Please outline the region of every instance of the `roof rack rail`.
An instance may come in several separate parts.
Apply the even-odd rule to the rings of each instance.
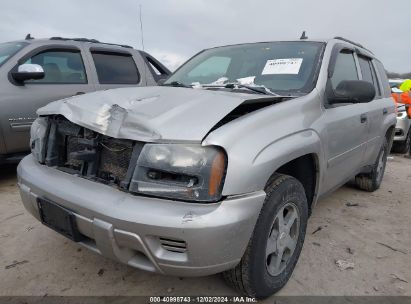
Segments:
[[[124,47],[124,48],[128,48],[132,49],[133,47],[128,45],[118,44],[101,42],[95,39],[81,38],[73,38],[55,37],[51,37],[50,40],[55,40],[68,41],[87,42],[92,43],[96,43],[108,45]]]
[[[373,52],[363,46],[362,44],[358,43],[355,42],[345,38],[343,37],[338,36],[334,37],[334,39],[341,40],[352,44],[362,48],[366,50],[372,54],[374,54]]]

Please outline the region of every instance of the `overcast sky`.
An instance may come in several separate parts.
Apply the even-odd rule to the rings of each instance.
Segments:
[[[142,5],[145,50],[173,69],[200,50],[214,46],[245,42],[281,40],[298,38],[303,30],[307,30],[307,35],[311,38],[326,38],[339,35],[361,43],[373,51],[389,71],[398,72],[411,72],[411,62],[410,15],[409,0],[289,0],[285,1],[271,0],[114,0],[35,0],[2,0],[0,8],[0,42],[21,39],[28,33],[37,38],[54,36],[95,38],[101,41],[131,45],[141,50],[141,35],[139,21],[139,5]]]

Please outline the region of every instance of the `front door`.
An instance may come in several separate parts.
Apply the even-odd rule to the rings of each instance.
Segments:
[[[31,80],[27,81],[22,85],[14,82],[10,77],[1,97],[2,101],[2,105],[0,121],[6,148],[7,154],[19,153],[29,151],[29,132],[31,124],[37,116],[36,111],[39,108],[44,106],[53,101],[79,94],[89,92],[94,90],[94,85],[89,83],[83,58],[79,48],[63,46],[59,47],[55,47],[48,49],[41,48],[31,51],[20,59],[18,63],[14,68],[16,69],[19,64],[28,63],[38,64],[42,66],[46,76],[40,80]]]
[[[323,181],[324,193],[342,184],[360,169],[363,164],[365,150],[368,138],[368,122],[369,124],[367,104],[360,104],[348,103],[346,104],[330,105],[326,107],[324,116],[326,139],[324,143],[324,149],[327,161],[327,169]],[[337,56],[333,75],[329,80],[333,90],[342,80],[358,80],[360,75],[357,67],[357,63],[353,51],[347,50],[343,50]]]

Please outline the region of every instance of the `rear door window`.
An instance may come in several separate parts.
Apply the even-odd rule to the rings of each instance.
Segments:
[[[100,84],[138,84],[140,80],[140,76],[137,67],[131,54],[120,53],[110,52],[99,52],[93,51],[91,52],[96,69],[98,78]]]
[[[45,75],[43,79],[26,81],[26,83],[36,83],[59,84],[87,84],[87,79],[86,72],[80,51],[66,50],[51,50],[47,51],[44,51],[33,56],[24,63],[37,64],[43,67]]]
[[[331,82],[333,89],[336,89],[340,82],[346,80],[358,80],[358,74],[354,56],[352,52],[342,51],[344,52],[339,53],[336,60],[333,76],[331,78]]]
[[[369,82],[374,85],[376,92],[376,97],[377,97],[381,96],[381,92],[380,89],[376,75],[371,59],[363,56],[358,56],[359,62],[361,68],[362,76],[362,80]]]

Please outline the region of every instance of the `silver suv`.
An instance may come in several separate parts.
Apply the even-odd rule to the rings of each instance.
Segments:
[[[328,40],[306,40],[256,43],[217,47],[200,52],[179,69],[161,87],[125,88],[92,93],[55,102],[39,110],[39,116],[31,130],[32,154],[23,159],[18,168],[18,182],[25,208],[47,226],[95,252],[140,269],[176,276],[202,276],[223,272],[227,282],[246,295],[262,298],[269,296],[284,286],[290,277],[299,257],[305,237],[308,218],[317,201],[354,177],[360,189],[372,192],[380,187],[395,128],[396,116],[384,68],[371,52],[360,45],[341,38]]]
[[[36,110],[52,101],[71,96],[99,90],[128,86],[138,86],[155,85],[160,79],[168,77],[170,72],[152,56],[124,45],[114,45],[83,38],[77,39],[71,39],[56,37],[49,39],[33,39],[28,35],[26,40],[4,43],[0,44],[0,137],[0,163],[11,162],[16,162],[29,153],[29,129],[36,116]]]

